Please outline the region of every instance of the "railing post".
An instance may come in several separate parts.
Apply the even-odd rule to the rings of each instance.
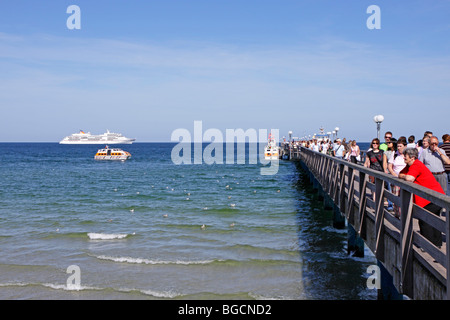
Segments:
[[[378,260],[384,262],[384,227],[383,229],[384,221],[384,201],[383,197],[384,185],[384,181],[378,178],[375,178],[375,224],[376,236],[375,255]]]
[[[348,220],[351,224],[354,224],[354,183],[355,179],[354,172],[353,168],[348,167],[348,176],[349,184],[347,197],[346,212],[346,216]]]
[[[413,221],[412,217],[413,201],[413,194],[401,188],[400,194],[401,202],[401,245],[402,263],[401,276],[402,280],[400,285],[402,293],[407,295],[413,299],[413,245],[412,241],[413,235]]]
[[[360,171],[359,176],[359,192],[360,196],[359,201],[359,228],[357,231],[361,238],[366,239],[367,239],[366,230],[364,223],[365,223],[366,207],[366,201],[367,197],[366,193],[367,185],[367,178],[365,173]]]
[[[342,214],[343,215],[345,215],[346,210],[345,191],[345,165],[343,164],[339,164],[340,179],[339,190],[339,207]]]

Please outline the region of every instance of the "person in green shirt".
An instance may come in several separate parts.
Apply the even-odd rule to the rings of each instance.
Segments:
[[[385,134],[384,139],[385,137],[385,142],[380,145],[379,148],[379,149],[385,151],[383,152],[387,151],[388,147],[388,143],[392,137],[392,132],[388,131]]]

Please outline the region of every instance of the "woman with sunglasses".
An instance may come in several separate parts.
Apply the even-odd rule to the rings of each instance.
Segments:
[[[364,166],[378,171],[385,172],[387,173],[387,159],[385,154],[384,151],[379,149],[380,143],[379,139],[377,138],[376,138],[372,140],[371,145],[371,150],[367,152],[365,161]]]

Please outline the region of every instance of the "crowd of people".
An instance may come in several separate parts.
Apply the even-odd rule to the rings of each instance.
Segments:
[[[425,165],[441,186],[445,194],[450,195],[450,134],[443,134],[441,144],[438,138],[430,131],[426,131],[422,139],[416,141],[414,136],[394,138],[392,132],[387,131],[384,136],[384,141],[382,144],[378,138],[372,139],[370,146],[366,153],[365,161],[361,162],[362,152],[354,139],[346,143],[346,137],[342,140],[338,138],[334,141],[319,141],[315,139],[296,143],[317,152],[321,152],[328,155],[355,163],[360,163],[369,168],[387,173],[405,180],[407,179],[400,175],[401,171],[407,167],[405,160],[406,149],[416,149],[417,155],[414,159],[419,161]],[[408,153],[414,157],[415,154]]]
[[[383,144],[377,137],[371,140],[370,147],[366,152],[365,162],[361,161],[361,152],[355,140],[346,143],[346,139],[337,139],[333,142],[319,142],[315,140],[302,142],[303,146],[315,151],[320,152],[356,163],[360,163],[369,168],[389,174],[399,178],[428,188],[443,194],[450,195],[450,134],[443,134],[441,144],[439,138],[430,131],[425,132],[423,138],[416,142],[415,136],[394,138],[392,132],[386,131]],[[442,237],[440,232],[424,222],[419,220],[420,232],[436,246],[442,246]],[[419,206],[437,215],[446,214],[442,208],[421,197],[414,195],[414,203]],[[387,210],[391,211],[400,218],[400,208],[387,200]],[[400,195],[400,187],[386,183],[385,186],[392,194]]]

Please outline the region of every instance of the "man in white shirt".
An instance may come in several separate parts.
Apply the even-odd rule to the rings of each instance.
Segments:
[[[343,157],[343,153],[345,149],[343,145],[341,143],[341,139],[338,138],[334,147],[334,157],[342,159]]]
[[[318,152],[319,152],[319,146],[317,142],[317,140],[314,140],[312,145],[311,146],[311,150]]]
[[[327,143],[323,141],[322,140],[322,145],[321,143],[322,148],[321,152],[325,154],[327,154],[328,147],[328,143]]]
[[[428,148],[423,150],[420,155],[419,160],[431,171],[433,175],[440,184],[445,194],[447,191],[447,175],[444,168],[444,164],[450,164],[450,159],[446,155],[445,151],[438,147],[439,142],[437,136],[432,136],[430,139],[430,144]]]

